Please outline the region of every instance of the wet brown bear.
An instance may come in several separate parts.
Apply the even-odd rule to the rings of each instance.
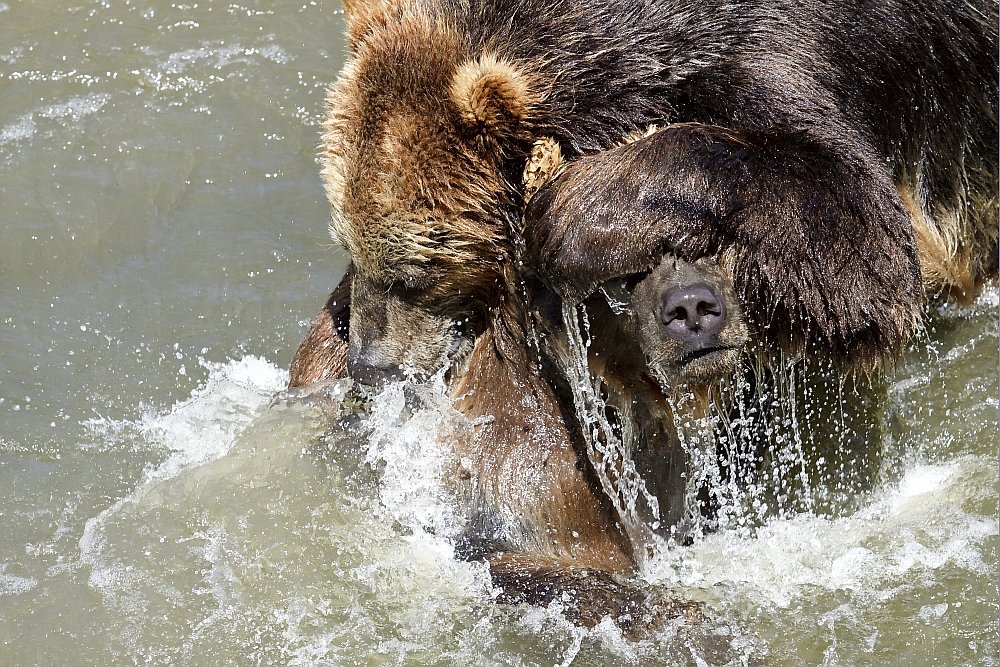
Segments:
[[[620,283],[613,298],[600,291],[584,303],[595,342],[580,360],[575,355],[561,302],[532,281],[508,285],[512,292],[528,295],[531,312],[505,311],[477,341],[466,371],[451,387],[459,408],[467,417],[482,417],[473,439],[460,445],[460,455],[471,463],[470,488],[474,510],[462,551],[467,557],[486,558],[504,601],[542,603],[568,596],[567,614],[591,624],[609,613],[628,630],[651,621],[652,606],[667,604],[651,590],[624,584],[610,574],[634,575],[653,547],[653,532],[670,538],[684,529],[684,519],[701,510],[685,497],[688,461],[675,432],[671,399],[680,392],[702,389],[735,371],[748,332],[727,273],[708,260],[694,264],[668,257],[641,279]],[[594,387],[592,374],[601,378],[601,393],[580,397]],[[585,365],[579,378],[570,371],[579,360]],[[537,350],[527,341],[537,335]]]
[[[477,422],[473,435],[455,442],[455,458],[463,463],[454,478],[470,508],[469,528],[458,551],[467,558],[487,559],[502,602],[548,603],[554,599],[568,600],[567,616],[593,624],[609,613],[629,631],[684,610],[650,591],[623,583],[612,576],[633,574],[651,547],[653,530],[668,536],[698,507],[688,507],[685,492],[688,460],[677,439],[670,400],[674,393],[705,386],[733,372],[748,333],[727,272],[708,259],[693,264],[669,256],[640,279],[622,277],[584,303],[597,341],[582,360],[585,377],[567,377],[577,361],[563,328],[565,322],[559,299],[521,272],[510,272],[500,286],[505,307],[495,311],[462,370],[451,374],[450,390],[460,411]],[[343,285],[332,296],[292,363],[293,386],[338,376],[342,370],[349,322]],[[597,403],[574,408],[573,386],[592,386],[591,372],[599,375],[605,389]],[[560,160],[550,141],[537,155],[543,174],[532,170],[531,189],[558,167]],[[520,266],[516,244],[508,242],[495,249],[509,259],[504,266]],[[596,414],[604,424],[604,430],[584,421]]]
[[[579,301],[610,277],[653,269],[666,254],[734,256],[739,287],[758,335],[794,351],[809,344],[853,361],[889,356],[913,330],[923,298],[913,224],[924,224],[942,251],[944,262],[966,267],[969,288],[995,272],[995,131],[995,26],[971,5],[893,3],[862,9],[849,2],[810,2],[788,7],[759,3],[736,15],[721,3],[698,14],[673,3],[574,2],[541,9],[527,0],[493,2],[376,2],[347,4],[351,57],[330,97],[324,173],[334,215],[332,231],[352,256],[351,298],[328,308],[318,326],[334,334],[348,312],[346,364],[354,377],[375,384],[410,367],[423,375],[450,363],[457,386],[483,388],[463,409],[471,415],[521,396],[530,410],[499,418],[484,441],[522,449],[515,460],[496,447],[490,475],[478,476],[500,500],[519,470],[541,470],[589,502],[598,523],[586,530],[600,547],[570,548],[570,562],[620,563],[600,495],[564,445],[548,444],[523,452],[523,433],[557,434],[574,416],[545,417],[554,405],[565,412],[526,350],[516,248],[522,241],[519,174],[536,137],[553,136],[571,159],[590,154],[609,160],[604,189],[575,191],[571,213],[549,189],[544,237],[529,228],[527,238],[541,276],[568,301]],[[655,123],[674,124],[633,149],[608,151],[623,134]],[[597,246],[572,230],[580,206],[590,205],[604,238]],[[636,207],[620,194],[630,160],[648,180],[631,191]],[[545,513],[558,507],[525,507],[528,527],[546,525]],[[344,354],[342,335],[328,351],[334,361]],[[897,189],[915,193],[908,208]]]
[[[728,274],[708,260],[694,264],[668,257],[640,280],[621,279],[588,299],[585,305],[596,341],[583,361],[586,377],[574,378],[567,372],[577,361],[564,327],[563,309],[558,299],[538,284],[512,280],[504,285],[510,306],[497,312],[475,345],[463,374],[452,376],[450,391],[459,410],[473,421],[472,430],[456,441],[442,441],[458,464],[450,481],[466,506],[469,521],[458,551],[465,558],[487,560],[501,602],[543,604],[559,599],[568,617],[590,625],[610,614],[627,633],[640,633],[677,614],[698,615],[690,605],[674,603],[658,592],[617,577],[634,575],[652,545],[653,525],[666,537],[699,507],[689,507],[684,493],[688,462],[675,433],[670,400],[674,392],[703,387],[734,371],[747,333]],[[319,364],[338,343],[334,326],[315,328],[300,352],[300,359]],[[574,388],[592,387],[591,372],[600,376],[604,389],[598,403],[574,410]],[[642,425],[635,433],[621,426],[634,421]],[[525,295],[533,308],[529,311],[520,304]],[[528,343],[532,334],[540,341],[537,349]],[[585,421],[596,416],[606,428]]]
[[[587,245],[554,218],[547,238],[531,238],[547,280],[561,295],[576,299],[611,273],[649,269],[667,250],[692,258],[734,250],[737,283],[757,334],[788,350],[808,345],[852,361],[868,361],[892,354],[917,326],[924,292],[920,266],[932,292],[964,296],[996,273],[996,27],[991,3],[893,2],[863,7],[845,0],[753,3],[734,13],[727,4],[642,3],[584,0],[539,6],[535,0],[346,2],[350,57],[330,98],[324,145],[324,175],[334,214],[332,230],[353,260],[351,326],[365,335],[350,338],[347,360],[354,376],[374,382],[409,367],[424,375],[452,361],[459,367],[494,309],[502,308],[505,257],[495,246],[520,226],[519,174],[534,138],[552,136],[570,159],[612,148],[623,134],[656,123],[674,125],[612,164],[618,153],[605,155],[605,187],[582,193],[610,232],[601,246]],[[650,175],[633,214],[610,223],[605,217],[622,204],[611,191],[632,160]]]
[[[565,321],[559,299],[522,273],[512,273],[501,286],[506,307],[495,311],[461,371],[451,374],[450,391],[459,410],[477,425],[467,437],[442,442],[461,463],[451,481],[468,507],[469,524],[458,550],[466,558],[487,560],[501,602],[543,604],[559,599],[568,617],[590,625],[610,614],[628,633],[639,633],[677,614],[698,615],[690,605],[674,603],[655,590],[617,578],[632,575],[648,554],[654,531],[669,537],[697,507],[688,507],[685,492],[688,462],[675,431],[669,400],[675,392],[703,387],[734,371],[747,333],[728,273],[706,259],[693,264],[669,256],[642,278],[621,277],[584,303],[597,341],[583,360],[586,377],[572,378],[568,372],[577,361],[563,327]],[[332,297],[297,354],[292,371],[294,385],[338,376],[343,369],[347,327],[343,286]],[[574,407],[573,385],[592,386],[591,372],[600,376],[604,388],[599,404]],[[545,175],[533,174],[532,188],[558,166],[558,152],[541,154]],[[498,247],[516,267],[517,249],[509,243]],[[625,435],[621,425],[635,421],[643,425]],[[605,430],[585,420],[598,414]],[[610,457],[612,440],[622,447]]]

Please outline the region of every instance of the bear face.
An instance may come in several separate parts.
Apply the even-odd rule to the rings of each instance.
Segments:
[[[647,275],[609,281],[599,290],[616,316],[611,324],[606,315],[598,320],[594,336],[602,350],[616,340],[621,347],[641,352],[647,371],[668,393],[679,385],[703,385],[732,374],[736,368],[748,336],[745,320],[729,274],[714,259],[704,258],[690,263],[668,254]],[[588,299],[588,311],[592,312],[598,308]],[[624,349],[616,355],[624,356]]]
[[[526,275],[506,287],[528,297],[528,311],[500,309],[475,345],[466,372],[456,379],[451,391],[461,412],[476,424],[473,435],[456,445],[463,472],[455,477],[471,510],[467,533],[457,548],[464,557],[488,560],[495,584],[505,590],[501,601],[546,604],[567,591],[572,604],[566,613],[587,623],[615,610],[625,598],[590,599],[588,590],[599,591],[608,573],[633,574],[650,552],[654,533],[681,537],[689,527],[680,524],[701,508],[688,506],[688,455],[679,442],[670,400],[681,392],[700,391],[735,372],[748,334],[727,271],[711,259],[692,263],[669,256],[648,273],[598,291],[584,302],[593,338],[583,357],[583,376],[569,371],[579,368],[565,314],[579,312]],[[578,395],[592,388],[597,377],[603,390],[580,401]],[[591,574],[572,578],[569,573],[583,568]],[[632,595],[636,589],[626,585],[617,595]],[[690,307],[690,317],[678,312]]]
[[[716,388],[737,376],[748,337],[747,325],[726,264],[707,258],[691,263],[668,254],[651,272],[609,280],[584,302],[591,338],[586,361],[590,376],[587,381],[599,380],[607,420],[601,427],[604,447],[617,440],[639,478],[629,483],[628,463],[617,466],[625,472],[624,486],[642,484],[653,500],[623,498],[622,506],[635,506],[640,511],[631,519],[656,527],[654,531],[676,539],[685,539],[703,508],[690,506],[688,453],[681,447],[676,420],[707,417],[715,407]],[[555,353],[563,370],[574,361],[565,350]],[[594,416],[577,414],[583,424]],[[684,416],[675,412],[683,404]]]
[[[756,338],[771,346],[799,354],[808,349],[854,363],[875,365],[900,347],[917,324],[923,298],[912,228],[890,181],[875,171],[867,172],[865,190],[847,186],[864,166],[843,164],[843,157],[799,138],[768,137],[698,124],[679,124],[660,129],[619,147],[573,161],[530,202],[526,245],[543,280],[568,301],[578,301],[612,276],[649,270],[668,252],[690,259],[726,254]]]

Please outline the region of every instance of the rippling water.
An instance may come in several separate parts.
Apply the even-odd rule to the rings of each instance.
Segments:
[[[343,53],[341,18],[332,3],[0,2],[0,216],[0,663],[5,665],[682,664],[758,661],[775,665],[996,665],[997,661],[997,295],[991,291],[973,309],[941,311],[903,360],[890,386],[890,438],[883,476],[855,510],[827,516],[797,513],[770,520],[752,534],[727,530],[659,556],[647,576],[705,602],[713,621],[698,634],[667,632],[641,643],[627,643],[610,624],[586,633],[566,623],[556,609],[501,609],[492,604],[483,568],[454,560],[449,537],[461,528],[446,489],[434,480],[442,462],[427,435],[452,418],[445,409],[404,416],[399,389],[379,397],[371,415],[340,427],[336,396],[312,400],[282,396],[288,363],[309,319],[341,274],[344,260],[327,242],[325,205],[315,158],[324,87],[335,78]],[[721,636],[731,649],[712,652]]]

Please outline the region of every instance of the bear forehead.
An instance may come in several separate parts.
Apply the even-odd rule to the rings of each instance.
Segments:
[[[360,114],[340,114],[328,125],[323,175],[332,210],[331,233],[345,247],[361,270],[390,279],[399,266],[424,263],[453,264],[474,261],[484,253],[492,254],[504,231],[504,220],[498,214],[499,202],[512,187],[499,171],[500,155],[485,154],[463,143],[461,136],[437,115],[421,113],[404,104],[376,105]]]
[[[433,269],[446,270],[450,267],[461,267],[476,263],[484,256],[493,256],[490,250],[497,247],[501,240],[496,228],[464,217],[439,218],[432,210],[420,215],[405,212],[350,208],[334,214],[331,224],[332,235],[348,251],[359,270],[390,283],[400,275],[409,276],[416,269],[423,271]]]
[[[332,227],[335,235],[358,261],[385,267],[407,259],[420,262],[437,257],[459,261],[468,260],[475,247],[494,241],[502,224],[486,211],[505,187],[502,177],[482,161],[467,153],[449,136],[406,110],[384,119],[377,131],[358,127],[354,132],[347,128],[339,135],[344,144],[333,150],[337,157],[329,163],[326,175],[334,215]]]

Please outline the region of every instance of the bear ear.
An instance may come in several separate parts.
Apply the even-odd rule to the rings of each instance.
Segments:
[[[532,79],[511,62],[486,54],[460,65],[452,78],[450,89],[451,100],[457,108],[460,122],[472,132],[497,136],[513,135],[530,116],[538,98],[533,92]]]

